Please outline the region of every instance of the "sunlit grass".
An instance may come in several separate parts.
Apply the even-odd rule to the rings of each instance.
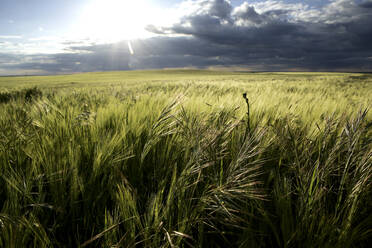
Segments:
[[[364,110],[371,107],[372,77],[367,74],[317,73],[240,73],[178,70],[166,71],[92,73],[44,77],[0,77],[0,88],[5,100],[0,105],[0,247],[239,247],[366,247],[371,238],[372,158],[371,128],[372,114]],[[250,129],[247,129],[247,107],[242,95],[246,91],[250,106]],[[36,86],[26,98],[28,90]]]

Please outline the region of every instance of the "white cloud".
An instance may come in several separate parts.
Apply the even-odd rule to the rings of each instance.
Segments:
[[[61,38],[56,36],[43,36],[39,37],[36,37],[27,39],[30,41],[56,41],[61,40]]]
[[[287,11],[292,14],[297,11],[303,11],[308,9],[309,7],[308,5],[301,3],[294,4],[288,3],[286,3],[282,1],[281,1],[270,0],[266,1],[250,4],[247,1],[243,4],[248,4],[252,6],[256,9],[259,14],[261,14],[265,12],[277,10]]]
[[[0,39],[22,39],[22,36],[16,35],[0,35]]]

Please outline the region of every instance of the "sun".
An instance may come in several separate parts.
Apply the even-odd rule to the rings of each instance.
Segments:
[[[159,18],[159,11],[152,5],[150,1],[138,0],[94,0],[83,9],[80,19],[77,23],[76,30],[80,36],[88,37],[94,39],[107,42],[113,42],[121,40],[129,40],[141,38],[145,38],[152,35],[144,28],[148,25],[151,24]]]

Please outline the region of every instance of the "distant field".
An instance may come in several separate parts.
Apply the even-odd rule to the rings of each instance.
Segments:
[[[113,102],[118,100],[120,94],[147,98],[151,96],[152,100],[164,102],[179,94],[184,94],[187,98],[186,103],[202,109],[209,109],[207,103],[215,107],[220,105],[234,107],[241,106],[244,102],[241,96],[246,91],[254,110],[253,115],[271,115],[292,114],[298,116],[305,121],[312,121],[319,118],[325,114],[332,114],[341,115],[372,106],[372,74],[330,73],[250,73],[186,70],[166,70],[160,71],[103,72],[53,76],[11,77],[0,77],[0,91],[10,91],[22,88],[36,86],[46,92],[54,92],[65,96],[77,91],[92,94],[96,93],[101,95],[106,99],[110,98]],[[239,113],[243,114],[243,107]],[[371,118],[372,112],[367,114]]]
[[[189,70],[165,70],[157,71],[105,72],[54,76],[0,77],[0,247],[367,247],[372,237],[372,110],[372,74],[341,73],[257,73]],[[246,102],[243,93],[248,97],[249,111]]]

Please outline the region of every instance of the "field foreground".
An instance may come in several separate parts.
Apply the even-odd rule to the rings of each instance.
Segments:
[[[107,72],[56,76],[28,77],[0,77],[0,247],[367,247],[372,237],[372,114],[368,109],[372,107],[372,74],[322,73],[250,73],[178,70],[158,71]],[[243,97],[245,92],[249,105]]]

